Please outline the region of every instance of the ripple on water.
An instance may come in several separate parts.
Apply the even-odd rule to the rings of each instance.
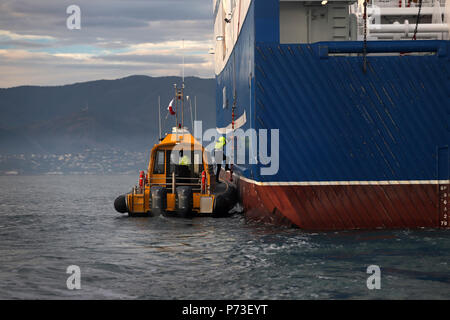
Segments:
[[[239,214],[223,219],[200,218],[192,219],[175,219],[162,216],[151,218],[130,218],[116,214],[112,206],[114,198],[135,183],[135,176],[69,176],[62,179],[51,177],[18,177],[0,177],[0,269],[0,298],[31,299],[292,299],[352,299],[377,298],[400,299],[415,297],[426,299],[450,299],[449,267],[450,255],[450,237],[448,232],[438,230],[362,231],[317,233],[288,228],[281,228],[248,222]],[[366,289],[367,267],[372,264],[380,265],[382,272],[382,290],[375,292]],[[66,270],[69,265],[77,265],[81,267],[82,291],[70,291],[66,289]]]

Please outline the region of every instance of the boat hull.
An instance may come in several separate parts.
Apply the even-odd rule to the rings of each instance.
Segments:
[[[449,228],[447,213],[448,208],[447,199],[448,184],[431,183],[375,184],[358,185],[354,184],[314,185],[262,185],[247,179],[241,179],[237,178],[237,182],[241,204],[244,208],[246,217],[251,220],[278,225],[296,226],[306,230],[338,230],[361,229],[443,228]]]
[[[139,193],[130,193],[118,196],[114,202],[114,207],[117,212],[122,213],[127,213],[132,217],[139,217],[156,216],[162,214],[169,216],[189,217],[198,216],[209,216],[220,217],[230,215],[230,210],[237,204],[237,190],[235,184],[225,180],[220,183],[214,185],[213,190],[210,195],[206,194],[196,194],[195,196],[188,190],[178,187],[177,194],[168,194],[164,188],[160,187],[156,187],[150,196],[150,188],[148,187]],[[211,211],[208,208],[208,203],[202,207],[200,198],[212,198]],[[193,197],[197,198],[196,202]]]

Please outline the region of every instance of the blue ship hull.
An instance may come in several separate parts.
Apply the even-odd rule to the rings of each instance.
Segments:
[[[449,185],[450,97],[450,41],[368,41],[367,53],[382,53],[368,56],[366,72],[363,57],[348,53],[363,53],[363,43],[350,41],[324,42],[309,44],[280,44],[277,31],[278,20],[277,1],[252,1],[235,47],[224,69],[217,75],[216,108],[218,128],[226,127],[231,121],[245,114],[247,119],[241,129],[279,129],[279,171],[273,175],[261,175],[262,164],[233,165],[233,175],[239,182],[240,197],[248,216],[260,220],[293,224],[306,229],[400,228],[409,227],[449,227],[447,197]],[[223,97],[223,87],[236,89],[236,106],[234,118],[232,114],[233,90],[227,90]],[[423,56],[409,53],[428,52]]]

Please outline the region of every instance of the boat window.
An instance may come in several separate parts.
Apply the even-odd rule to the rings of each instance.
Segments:
[[[166,156],[168,160],[166,165],[167,175],[171,176],[174,171],[175,171],[177,175],[181,175],[187,177],[196,178],[200,176],[202,167],[200,162],[201,152],[199,155],[195,152],[189,152],[190,156],[190,164],[186,166],[181,166],[177,164],[179,163],[174,163],[171,154],[171,150],[167,150]]]
[[[165,170],[165,155],[164,151],[160,150],[158,150],[155,156],[155,161],[153,173],[156,174],[164,174]]]

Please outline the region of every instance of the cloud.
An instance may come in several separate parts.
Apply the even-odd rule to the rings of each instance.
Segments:
[[[5,38],[13,40],[55,40],[55,38],[51,36],[45,35],[36,35],[22,34],[18,34],[8,30],[0,30],[0,38]]]
[[[51,44],[45,43],[26,41],[20,41],[4,40],[0,40],[0,49],[11,48],[31,48],[47,48],[51,46]]]
[[[151,54],[149,55],[124,54],[120,55],[112,55],[98,56],[94,58],[109,61],[135,62],[142,63],[147,63],[170,64],[182,64],[182,56],[160,55]],[[185,63],[188,64],[204,63],[206,58],[200,57],[190,56],[185,58]]]
[[[8,87],[27,84],[44,85],[65,84],[83,80],[83,74],[88,81],[100,78],[116,78],[137,73],[153,76],[164,75],[180,75],[182,56],[184,52],[186,76],[214,77],[212,56],[207,53],[212,44],[212,0],[77,0],[76,4],[81,7],[81,30],[67,30],[66,25],[66,9],[69,5],[74,4],[74,0],[3,0],[0,4],[0,74],[0,87]],[[185,39],[183,52],[181,39]]]

